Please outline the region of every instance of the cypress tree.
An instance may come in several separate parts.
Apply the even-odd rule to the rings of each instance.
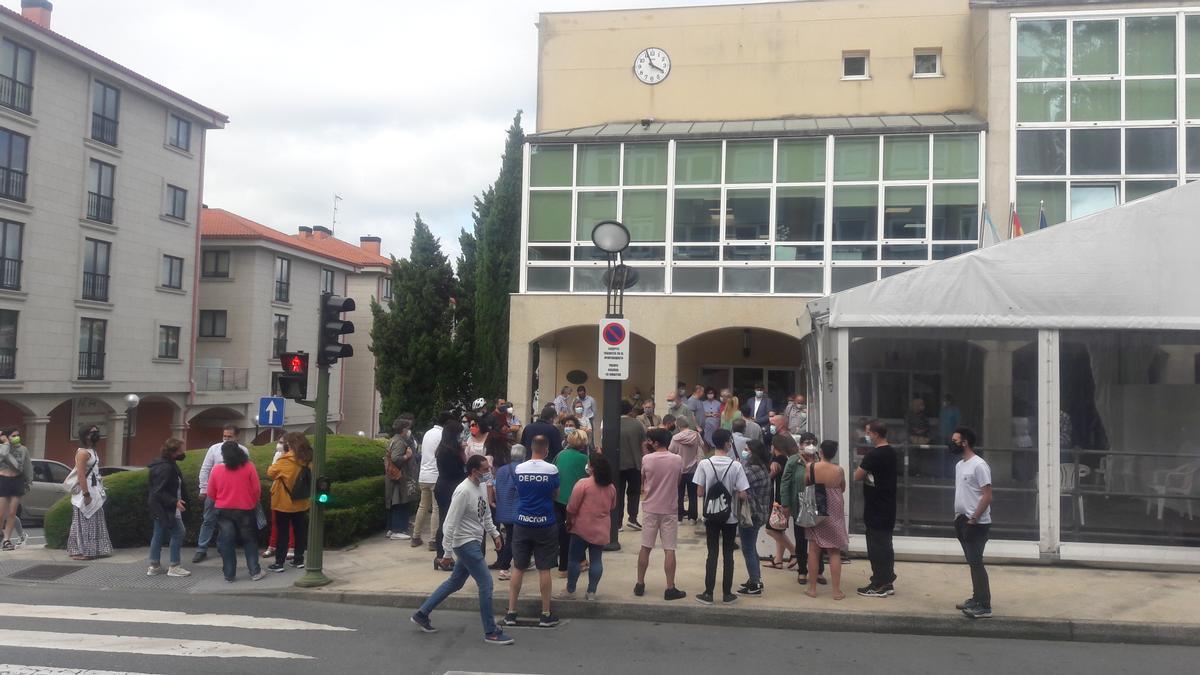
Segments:
[[[401,412],[412,412],[419,425],[428,424],[457,396],[457,384],[453,375],[455,361],[451,338],[453,311],[451,303],[455,286],[453,271],[436,238],[417,213],[409,258],[392,262],[393,293],[386,309],[377,302],[372,302],[373,324],[371,331],[372,350],[376,356],[376,386],[382,397],[381,421],[386,429]]]
[[[496,181],[476,204],[477,217],[481,217],[482,227],[478,229],[478,259],[476,280],[474,385],[479,395],[491,399],[504,395],[507,386],[509,313],[510,309],[509,294],[517,292],[520,239],[523,132],[521,126],[521,114],[519,110],[509,128],[500,172]]]
[[[475,305],[477,258],[477,241],[475,235],[463,229],[459,235],[460,255],[456,262],[457,279],[454,312],[453,349],[457,380],[456,398],[460,401],[468,401],[474,397],[473,376],[475,353]]]

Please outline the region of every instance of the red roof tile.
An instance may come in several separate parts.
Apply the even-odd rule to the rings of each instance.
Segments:
[[[288,235],[275,229],[222,209],[205,207],[201,212],[200,230],[202,239],[240,239],[265,240],[347,264],[362,267],[390,267],[392,261],[388,258],[376,255],[350,243],[334,238],[309,238],[298,235]]]

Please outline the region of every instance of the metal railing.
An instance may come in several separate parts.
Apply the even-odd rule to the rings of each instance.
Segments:
[[[91,139],[113,146],[117,144],[118,120],[108,118],[98,113],[93,113],[92,128]]]
[[[26,199],[26,193],[27,173],[19,170],[6,167],[0,167],[0,197],[16,201],[24,202]]]
[[[275,283],[275,300],[279,302],[288,302],[290,295],[290,283],[287,281],[283,281],[277,280]]]
[[[6,258],[0,258],[0,288],[12,290],[19,290],[20,286],[22,266],[22,261],[18,259]]]
[[[113,198],[93,192],[88,192],[88,219],[111,224],[113,221]]]
[[[83,380],[102,380],[104,377],[104,368],[105,354],[93,352],[79,352],[79,360],[78,379]]]
[[[84,300],[107,301],[109,296],[108,290],[109,280],[109,275],[85,272],[83,274],[83,283],[82,296]]]
[[[27,114],[31,112],[31,103],[32,87],[26,84],[4,75],[0,75],[0,105]]]
[[[15,379],[16,347],[11,348],[0,348],[0,379]]]
[[[203,366],[196,366],[194,373],[197,391],[248,391],[248,368],[215,367]]]

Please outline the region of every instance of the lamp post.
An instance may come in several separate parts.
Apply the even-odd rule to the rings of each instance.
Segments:
[[[623,319],[623,306],[624,290],[636,284],[637,272],[623,263],[622,254],[630,244],[630,233],[622,223],[614,220],[607,220],[597,223],[592,232],[592,243],[607,256],[607,270],[603,277],[606,288],[606,319]],[[614,473],[619,471],[620,415],[621,379],[605,379],[603,389],[603,409],[601,447],[613,463]],[[623,509],[623,502],[619,500],[612,511],[610,541],[605,550],[620,550],[617,532],[619,528]]]
[[[133,414],[140,402],[140,398],[137,394],[130,393],[124,399],[126,410],[124,451],[120,460],[121,465],[128,465],[131,457],[131,450],[130,446]]]

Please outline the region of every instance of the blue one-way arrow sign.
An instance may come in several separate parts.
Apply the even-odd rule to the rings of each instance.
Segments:
[[[283,427],[285,408],[285,399],[281,397],[261,397],[258,416],[259,426],[268,427]]]

